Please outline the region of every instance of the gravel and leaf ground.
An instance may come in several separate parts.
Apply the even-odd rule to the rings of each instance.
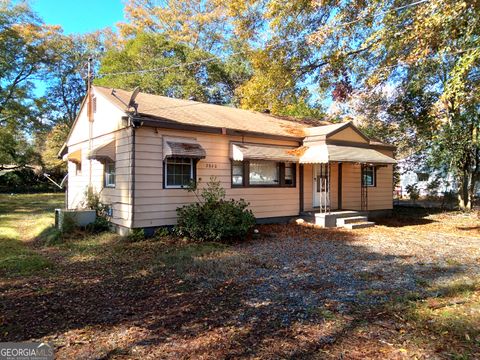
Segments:
[[[113,234],[89,235],[78,233],[63,244],[45,247],[40,234],[52,219],[51,209],[62,199],[58,195],[0,196],[0,241],[16,248],[7,255],[0,253],[0,341],[19,341],[36,339],[54,344],[58,359],[196,358],[213,359],[235,358],[394,359],[480,359],[480,222],[477,213],[445,212],[432,213],[425,210],[396,210],[394,218],[380,220],[375,228],[354,231],[330,230],[294,225],[267,225],[259,227],[260,235],[243,243],[230,245],[189,243],[168,238],[161,238],[132,243]],[[22,267],[13,265],[21,259]]]

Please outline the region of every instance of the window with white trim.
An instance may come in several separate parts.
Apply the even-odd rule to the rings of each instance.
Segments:
[[[237,186],[242,186],[244,183],[244,163],[241,161],[233,161],[232,164],[232,185]]]
[[[243,161],[232,161],[232,168],[231,181],[232,187],[296,187],[296,164],[266,160],[245,160]]]
[[[363,168],[362,181],[363,186],[368,187],[375,187],[376,185],[376,168],[373,166],[367,166]]]
[[[109,161],[104,164],[105,173],[104,174],[105,183],[105,187],[109,187],[111,188],[115,187],[116,177],[116,175],[115,162],[111,161]]]
[[[253,160],[249,162],[249,185],[280,185],[279,178],[280,177],[279,170],[279,163],[273,161]]]
[[[193,158],[170,157],[165,160],[164,164],[164,184],[165,188],[184,188],[190,185],[192,181],[195,181],[194,170],[195,163]]]

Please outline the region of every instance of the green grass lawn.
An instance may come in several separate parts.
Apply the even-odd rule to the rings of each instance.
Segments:
[[[43,232],[54,224],[54,208],[63,207],[64,199],[64,194],[60,193],[54,193],[50,194],[22,194],[16,195],[0,194],[0,250],[0,273],[10,276],[15,275],[28,275],[47,268],[52,265],[50,261],[36,251],[31,248],[33,240]]]

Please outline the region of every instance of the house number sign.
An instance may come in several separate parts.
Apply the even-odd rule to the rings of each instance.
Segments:
[[[215,169],[217,168],[217,164],[215,163],[206,163],[205,166],[205,168],[210,169]]]

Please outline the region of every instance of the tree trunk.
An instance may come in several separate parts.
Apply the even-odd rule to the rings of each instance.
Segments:
[[[458,194],[459,206],[461,210],[468,211],[472,209],[474,192],[473,190],[474,186],[473,181],[473,173],[468,171],[464,171],[462,175],[459,179],[459,189]]]

